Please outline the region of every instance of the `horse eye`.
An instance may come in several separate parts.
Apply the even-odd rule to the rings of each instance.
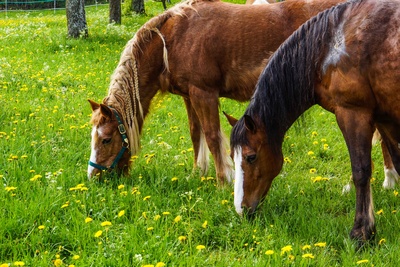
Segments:
[[[103,145],[108,144],[111,142],[111,138],[106,138],[108,139],[103,139],[102,142],[102,144],[105,144]]]
[[[245,160],[250,164],[254,163],[257,157],[257,156],[256,154],[252,154],[252,155],[245,156]]]

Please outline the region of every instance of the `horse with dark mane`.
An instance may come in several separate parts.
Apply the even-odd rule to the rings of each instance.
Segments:
[[[90,161],[88,171],[89,177],[103,170],[115,169],[121,172],[127,172],[131,164],[129,159],[131,155],[138,154],[140,135],[144,120],[149,111],[151,101],[158,91],[174,93],[183,97],[186,106],[190,128],[190,133],[194,151],[195,165],[206,173],[208,166],[208,146],[214,158],[217,176],[221,181],[225,179],[230,180],[233,175],[233,166],[226,149],[224,138],[220,129],[219,110],[219,96],[242,101],[249,100],[254,91],[258,77],[271,55],[286,38],[308,19],[344,0],[298,0],[258,6],[231,4],[213,0],[194,0],[179,4],[144,24],[127,44],[111,80],[108,95],[101,104],[90,101],[93,112],[91,121],[93,125]]]
[[[400,1],[386,0],[355,0],[341,4],[323,12],[311,19],[290,36],[274,54],[260,76],[254,95],[242,118],[238,122],[230,121],[234,126],[231,135],[231,149],[235,164],[235,206],[238,213],[247,212],[254,213],[259,203],[266,195],[274,178],[279,174],[283,163],[282,145],[285,133],[298,117],[310,107],[317,104],[334,113],[347,145],[350,156],[353,180],[356,190],[356,208],[354,224],[350,234],[351,238],[362,242],[371,239],[375,234],[375,227],[372,194],[370,186],[371,170],[371,141],[376,127],[379,131],[391,157],[396,171],[400,172],[400,110],[398,106],[400,99],[400,50],[399,45]]]

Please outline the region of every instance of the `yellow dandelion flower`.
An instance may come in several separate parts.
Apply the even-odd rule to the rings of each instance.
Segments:
[[[63,209],[66,208],[69,206],[69,201],[68,201],[60,207]]]
[[[124,189],[125,186],[122,184],[118,186],[118,188],[119,190]]]
[[[15,266],[23,266],[26,264],[22,261],[16,261],[12,264]]]
[[[384,244],[386,241],[383,237],[378,243],[380,245]]]
[[[161,214],[166,215],[170,215],[170,212],[164,212]]]
[[[311,137],[314,137],[318,135],[319,134],[315,131],[313,131],[311,135],[313,136]]]
[[[314,152],[312,151],[308,151],[307,155],[308,154],[310,156],[314,155]]]
[[[317,170],[315,168],[311,168],[309,171],[310,174],[316,173]]]
[[[89,217],[88,217],[86,218],[85,219],[85,223],[88,223],[93,221],[93,219]]]
[[[227,204],[228,202],[228,200],[222,200],[221,203],[223,205]]]
[[[309,245],[304,245],[302,248],[302,250],[310,249],[312,247]]]
[[[304,254],[303,253],[302,258],[306,258],[313,259],[314,258],[313,254],[309,253],[305,253],[307,254]]]
[[[368,263],[370,261],[366,259],[363,260],[360,260],[356,262],[357,265],[365,263]]]
[[[43,177],[41,176],[43,175],[35,175],[29,180],[31,181],[35,181]]]
[[[37,227],[39,228],[37,229],[41,230],[45,229],[45,226],[43,225],[41,225]]]
[[[326,242],[320,242],[313,245],[316,247],[322,247],[320,248],[325,247],[326,247]]]
[[[80,256],[79,255],[75,255],[71,258],[74,260],[76,260],[80,259]]]
[[[121,210],[120,212],[119,210],[118,217],[121,217],[125,215],[125,210]]]
[[[207,228],[208,223],[207,220],[205,221],[204,221],[203,225],[202,223],[202,228]]]
[[[141,267],[154,267],[154,265],[150,264],[146,264],[148,265],[144,265]]]
[[[197,244],[196,249],[200,251],[201,250],[205,249],[205,246],[203,245],[198,245]]]
[[[54,260],[53,264],[54,262],[54,266],[59,267],[63,265],[63,261],[62,260],[58,258],[59,259]]]
[[[384,213],[383,210],[384,209],[381,209],[375,213],[378,215],[382,215]]]
[[[291,163],[292,162],[290,158],[289,157],[285,157],[284,160],[285,163]]]
[[[145,201],[151,198],[151,196],[147,196],[142,199]]]
[[[154,220],[156,221],[160,219],[161,217],[161,216],[157,214],[157,215],[154,216]]]
[[[293,261],[295,258],[295,256],[294,255],[290,255],[288,256],[289,260]]]
[[[175,217],[174,222],[177,223],[180,221],[181,221],[182,217],[179,215]]]
[[[178,181],[178,178],[176,177],[175,177],[171,178],[171,180],[172,182],[177,181]]]
[[[179,236],[178,239],[180,242],[183,242],[187,240],[187,237],[185,236]]]
[[[283,247],[281,250],[281,255],[286,254],[284,253],[289,252],[293,250],[292,245],[290,245]]]
[[[142,217],[146,219],[148,219],[147,216],[146,212],[142,212]]]
[[[97,238],[101,236],[103,232],[100,230],[96,232],[94,236],[95,237]]]
[[[395,195],[393,196],[398,196],[399,192],[395,190],[394,190],[393,194]]]
[[[166,264],[163,262],[158,262],[155,267],[164,267]]]
[[[105,221],[101,223],[101,226],[104,226],[102,227],[106,226],[110,226],[113,224],[109,221]]]
[[[9,267],[9,264],[7,263],[2,263],[4,264],[0,264],[0,267]]]
[[[273,255],[274,253],[274,251],[272,250],[268,250],[264,253],[267,255]]]
[[[147,231],[151,231],[155,228],[153,227],[149,227],[148,226]]]
[[[6,186],[5,189],[7,192],[14,191],[18,188],[16,187],[10,186]]]

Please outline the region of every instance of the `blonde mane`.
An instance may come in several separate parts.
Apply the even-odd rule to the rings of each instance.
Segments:
[[[161,38],[163,45],[163,58],[165,70],[169,72],[168,57],[165,40],[159,29],[170,18],[176,16],[184,16],[187,9],[194,9],[192,5],[198,2],[202,2],[202,0],[188,0],[176,5],[158,16],[151,19],[147,22],[138,30],[134,36],[126,45],[121,55],[119,63],[111,77],[108,95],[103,101],[103,103],[115,108],[122,117],[126,129],[132,155],[136,155],[140,148],[140,137],[139,120],[144,121],[143,111],[140,99],[139,86],[139,77],[137,65],[137,61],[140,57],[143,47],[152,40],[154,32]],[[220,0],[203,0],[213,2]]]

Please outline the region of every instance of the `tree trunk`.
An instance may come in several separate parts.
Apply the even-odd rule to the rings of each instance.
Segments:
[[[109,23],[112,23],[121,24],[121,0],[110,0],[109,7]]]
[[[85,11],[84,0],[66,0],[66,11],[68,30],[68,36],[74,38],[84,37],[88,37],[88,30],[86,20]]]
[[[132,0],[132,10],[136,13],[140,14],[144,14],[145,13],[144,0]]]

